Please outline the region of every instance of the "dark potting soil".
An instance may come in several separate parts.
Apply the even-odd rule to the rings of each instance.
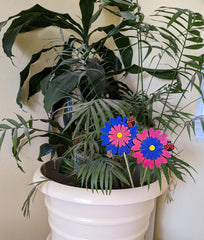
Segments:
[[[42,174],[49,179],[50,179],[56,182],[67,185],[73,186],[77,186],[76,182],[74,182],[72,178],[66,173],[63,173],[59,172],[60,165],[61,161],[59,160],[55,161],[49,161],[42,165],[41,170]]]

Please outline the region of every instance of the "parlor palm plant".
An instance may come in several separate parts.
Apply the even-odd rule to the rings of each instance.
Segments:
[[[200,87],[202,76],[203,55],[198,55],[204,47],[202,35],[204,20],[202,15],[186,9],[160,7],[152,17],[157,20],[155,24],[146,23],[138,2],[119,0],[103,0],[94,12],[95,0],[80,0],[79,5],[81,12],[81,21],[77,22],[68,14],[62,14],[51,11],[37,5],[16,15],[1,23],[1,29],[11,20],[13,21],[4,34],[3,39],[3,48],[7,56],[12,59],[12,48],[18,34],[40,29],[51,26],[55,26],[59,28],[61,41],[52,41],[50,46],[34,54],[20,74],[20,85],[17,97],[17,103],[22,107],[21,97],[24,84],[29,75],[31,66],[38,61],[43,53],[50,52],[54,57],[53,66],[44,68],[29,79],[29,90],[28,99],[41,90],[44,97],[44,108],[48,115],[48,119],[32,119],[26,120],[17,114],[18,122],[12,119],[5,119],[6,123],[0,125],[1,134],[0,145],[7,131],[11,131],[13,146],[12,151],[18,166],[23,171],[19,154],[22,148],[34,138],[43,136],[49,140],[40,147],[38,160],[42,161],[43,157],[50,154],[50,160],[61,159],[59,171],[65,175],[69,175],[76,186],[98,189],[107,192],[113,189],[130,187],[129,174],[133,177],[133,186],[139,186],[144,183],[149,184],[157,178],[162,186],[161,173],[165,175],[168,183],[172,173],[181,180],[186,173],[191,174],[191,166],[179,158],[177,151],[173,151],[165,163],[159,165],[144,166],[144,162],[137,161],[132,156],[128,156],[129,172],[121,155],[113,156],[111,152],[106,153],[105,147],[101,145],[101,131],[110,119],[115,119],[120,116],[134,119],[140,133],[144,129],[161,129],[163,133],[174,134],[170,137],[176,140],[185,129],[194,131],[194,120],[189,112],[180,107],[180,103],[190,89],[195,88],[203,97]],[[102,11],[107,11],[119,17],[121,22],[116,26],[112,25],[102,26],[92,29],[92,25],[99,17]],[[135,89],[131,89],[123,80],[129,74],[135,74]],[[151,85],[155,86],[155,77],[167,81],[151,93]],[[46,122],[49,126],[47,131],[35,127],[35,121]],[[104,36],[94,42],[92,36],[98,32],[103,32]],[[110,49],[107,44],[108,39],[113,41],[115,47]],[[163,64],[163,58],[168,56],[170,65]],[[72,30],[67,38],[62,30]],[[171,100],[174,95],[178,96],[178,100],[175,104]],[[64,124],[60,124],[57,120],[61,115]],[[150,80],[145,79],[145,74],[150,75]],[[200,117],[203,126],[203,121]]]

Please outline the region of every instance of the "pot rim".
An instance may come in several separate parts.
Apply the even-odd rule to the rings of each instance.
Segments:
[[[98,190],[98,191],[79,187],[71,186],[56,182],[52,180],[45,182],[41,185],[41,190],[44,194],[56,199],[60,199],[66,201],[76,202],[85,204],[104,205],[123,205],[141,202],[148,201],[158,197],[164,193],[167,189],[168,185],[166,179],[164,175],[162,175],[162,185],[160,190],[159,182],[158,180],[150,184],[150,188],[148,190],[148,185],[143,186],[134,188],[120,189],[113,189],[110,194],[102,193],[102,190]],[[36,183],[45,179],[46,177],[42,174],[41,170],[41,166],[35,171],[33,179],[33,183]]]

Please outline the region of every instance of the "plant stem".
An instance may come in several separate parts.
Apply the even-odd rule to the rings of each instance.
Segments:
[[[128,160],[125,153],[123,153],[123,154],[125,161],[128,173],[130,180],[132,189],[133,187],[134,189],[134,184],[132,178],[129,167]]]
[[[146,175],[147,171],[147,167],[146,166],[145,171],[141,182],[141,186],[143,186]]]

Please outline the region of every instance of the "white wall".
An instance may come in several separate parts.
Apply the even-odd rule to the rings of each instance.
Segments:
[[[0,239],[5,240],[45,240],[49,230],[46,213],[41,194],[38,194],[37,199],[31,210],[31,220],[24,219],[20,209],[23,202],[30,188],[28,184],[32,182],[32,176],[34,171],[41,164],[36,161],[39,141],[34,142],[34,148],[28,147],[23,153],[23,164],[26,174],[21,173],[16,167],[15,160],[10,153],[11,140],[8,138],[0,154]],[[167,205],[165,201],[161,198],[158,204],[157,219],[156,223],[155,240],[203,240],[204,230],[203,226],[204,220],[204,206],[203,208],[204,196],[203,186],[204,178],[204,143],[196,142],[194,138],[191,143],[185,135],[178,144],[183,150],[183,159],[192,164],[199,173],[195,175],[196,183],[195,185],[188,176],[185,183],[178,182],[173,202]],[[9,59],[7,59],[0,48],[0,119],[7,117],[13,117],[14,113],[20,113],[19,109],[15,102],[15,97],[18,90],[19,82],[19,72],[28,60],[30,53],[33,49],[39,49],[44,42],[42,32],[31,34],[19,38],[14,50],[16,67],[13,67]],[[65,0],[51,1],[43,0],[39,1],[29,0],[0,0],[1,5],[0,12],[0,21],[4,20],[9,16],[34,5],[36,3],[41,3],[44,7],[61,12],[76,12],[77,0]],[[160,5],[175,6],[192,9],[204,13],[204,0],[170,0],[140,0],[143,12],[149,14]],[[41,117],[45,114],[42,108],[39,112],[40,94],[34,98],[35,106],[32,113],[37,117]],[[22,46],[28,50],[22,53]],[[196,97],[198,93],[193,93],[192,97]],[[192,111],[196,110],[194,104]]]

